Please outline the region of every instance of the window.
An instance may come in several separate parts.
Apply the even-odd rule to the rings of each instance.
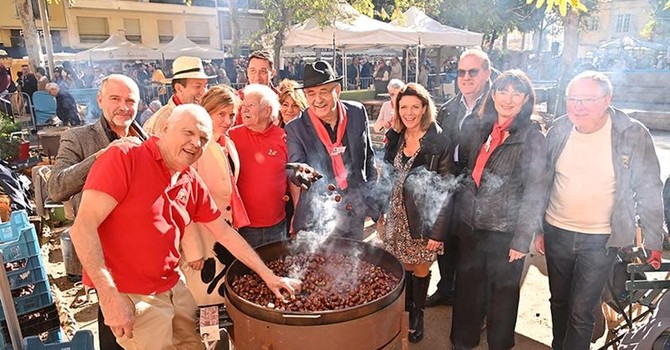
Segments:
[[[591,17],[588,22],[587,27],[588,31],[599,31],[600,18],[598,17]]]
[[[159,20],[157,21],[158,27],[159,43],[162,43],[161,44],[170,42],[173,38],[173,34],[172,21],[168,20]]]
[[[100,43],[106,40],[109,36],[109,27],[107,18],[99,17],[77,17],[77,25],[79,33],[79,38],[81,43]]]
[[[202,44],[209,45],[210,43],[209,24],[206,22],[190,21],[186,21],[186,34],[187,38],[198,44]]]
[[[253,37],[254,34],[262,30],[264,24],[263,19],[258,17],[252,16],[246,16],[240,18],[240,26],[241,38],[244,40],[248,40]]]
[[[141,34],[140,23],[139,19],[132,19],[124,18],[125,37],[129,41],[137,43],[141,43],[142,39],[141,38]]]
[[[33,15],[34,19],[39,20],[41,19],[39,8],[38,0],[31,0],[32,9],[33,11]],[[15,12],[14,14],[14,18],[18,18],[18,10],[16,2],[15,1],[15,6],[14,8]],[[45,10],[48,18],[51,19],[51,17],[49,12],[49,8],[50,7],[45,4]]]
[[[621,14],[617,16],[616,31],[618,33],[625,33],[629,32],[630,28],[631,15],[629,14]]]

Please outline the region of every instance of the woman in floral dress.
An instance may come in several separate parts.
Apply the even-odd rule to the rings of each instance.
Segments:
[[[430,276],[429,267],[444,250],[443,243],[447,234],[447,223],[453,185],[453,153],[447,136],[435,122],[436,108],[426,89],[418,84],[410,83],[400,90],[396,98],[393,127],[386,135],[388,141],[385,147],[385,173],[389,173],[392,185],[389,206],[385,217],[382,238],[385,249],[392,253],[404,264],[406,285],[406,308],[410,313],[410,330],[409,341],[416,343],[423,339],[423,313]]]

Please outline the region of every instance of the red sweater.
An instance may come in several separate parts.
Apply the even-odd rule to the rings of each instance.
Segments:
[[[287,178],[285,170],[285,166],[288,160],[288,155],[285,132],[282,128],[272,125],[263,132],[259,133],[251,130],[242,124],[229,130],[229,136],[234,143],[238,151],[240,162],[240,171],[237,184],[240,195],[247,211],[250,222],[250,227],[269,227],[277,224],[286,217],[284,198],[287,188]]]

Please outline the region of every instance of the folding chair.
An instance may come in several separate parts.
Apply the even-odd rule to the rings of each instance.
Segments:
[[[622,316],[623,322],[609,330],[610,335],[609,340],[601,349],[607,349],[608,347],[617,345],[626,332],[631,330],[636,323],[645,319],[654,311],[661,299],[670,287],[670,281],[667,274],[663,280],[642,280],[635,277],[645,273],[656,272],[670,272],[670,263],[662,263],[659,270],[655,270],[650,266],[646,264],[628,264],[627,271],[631,277],[626,283],[625,288],[628,293],[627,301],[625,304],[616,298],[614,298],[614,305],[609,305],[615,311]]]
[[[615,279],[608,281],[607,289],[611,295],[611,300],[606,303],[610,309],[620,315],[623,320],[616,319],[616,322],[612,322],[612,315],[605,315],[607,322],[608,333],[607,342],[600,350],[604,350],[611,346],[615,348],[627,332],[631,330],[636,323],[643,320],[651,315],[670,286],[670,263],[662,263],[659,269],[655,270],[645,262],[646,258],[646,252],[642,243],[642,235],[641,228],[638,222],[634,247],[627,252],[632,263],[628,263],[625,267],[627,278],[623,292],[617,292],[612,284]],[[648,273],[660,273],[666,273],[663,279],[657,280],[647,279]]]
[[[50,120],[56,116],[56,112],[57,104],[55,97],[50,95],[47,91],[36,91],[32,97],[35,113],[35,122],[36,126],[51,126]]]

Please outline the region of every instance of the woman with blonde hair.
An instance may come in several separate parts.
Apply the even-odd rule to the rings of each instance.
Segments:
[[[419,84],[411,83],[399,89],[395,103],[395,116],[392,127],[386,135],[388,141],[385,145],[384,165],[390,169],[384,172],[392,183],[391,194],[386,217],[380,220],[385,227],[380,230],[385,249],[390,252],[403,263],[405,269],[406,301],[406,309],[410,314],[410,330],[409,341],[413,343],[419,342],[423,337],[423,317],[427,291],[430,279],[430,266],[444,250],[443,243],[447,236],[447,219],[450,189],[440,184],[449,184],[448,178],[453,178],[453,155],[448,138],[435,121],[436,107],[427,90]]]
[[[299,84],[295,80],[283,79],[278,87],[279,92],[280,110],[280,115],[279,126],[283,127],[285,125],[290,121],[298,117],[307,107],[307,101]]]
[[[201,156],[193,166],[207,186],[224,219],[232,224],[235,229],[248,225],[249,220],[237,190],[236,179],[240,169],[238,154],[234,145],[227,135],[228,130],[232,125],[241,102],[235,90],[226,85],[215,85],[201,98],[201,104],[212,117],[213,137]],[[224,302],[223,276],[226,268],[235,259],[216,239],[197,223],[191,223],[186,229],[181,244],[183,255],[181,267],[186,279],[188,287],[191,291],[197,304],[202,306],[220,304]]]

